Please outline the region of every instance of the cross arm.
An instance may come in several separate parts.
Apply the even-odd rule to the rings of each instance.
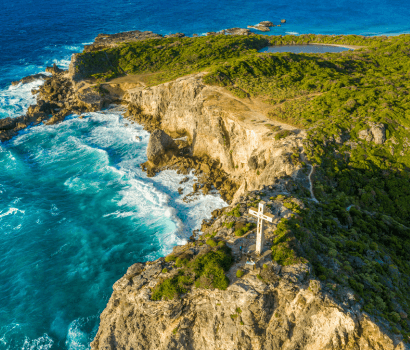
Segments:
[[[265,213],[262,215],[262,219],[266,220],[270,222],[273,222],[274,217],[273,215],[268,213]]]
[[[252,207],[249,209],[249,213],[253,215],[258,216],[258,209],[256,208]]]

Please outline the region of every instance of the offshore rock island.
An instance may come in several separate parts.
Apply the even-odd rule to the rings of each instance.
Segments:
[[[126,117],[143,125],[151,134],[148,161],[141,165],[150,177],[163,169],[175,169],[184,174],[194,169],[199,181],[192,191],[206,193],[215,188],[230,205],[214,212],[212,220],[203,220],[201,232],[194,232],[186,246],[176,246],[170,255],[152,262],[136,262],[114,285],[114,291],[101,317],[100,328],[90,348],[97,349],[409,349],[410,333],[410,200],[409,175],[410,99],[409,95],[410,35],[384,37],[302,35],[298,36],[263,36],[236,27],[236,35],[214,34],[204,37],[186,37],[180,33],[166,37],[149,32],[136,31],[111,35],[99,35],[93,44],[86,46],[83,53],[73,55],[68,72],[50,66],[52,75],[38,91],[38,103],[23,117],[0,120],[0,139],[4,142],[29,125],[58,123],[70,114],[99,110],[115,102],[127,106]],[[246,264],[255,243],[255,219],[247,213],[263,199],[275,221],[265,226],[266,248],[254,265]],[[258,51],[269,45],[319,44],[349,46],[358,50],[323,54],[263,53]]]

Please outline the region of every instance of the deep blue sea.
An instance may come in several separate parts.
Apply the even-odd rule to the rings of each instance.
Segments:
[[[190,174],[188,183],[178,184],[185,177],[169,170],[153,178],[147,178],[138,165],[143,162],[149,135],[140,126],[123,120],[120,110],[110,109],[100,113],[89,113],[80,118],[72,115],[58,125],[33,127],[22,132],[14,139],[0,145],[0,349],[87,349],[98,328],[99,316],[112,292],[112,285],[134,262],[157,258],[169,252],[174,245],[184,242],[194,228],[198,228],[202,218],[209,216],[212,210],[225,205],[216,193],[199,197],[187,204],[178,193],[178,187],[184,187],[184,196],[191,191],[195,176]],[[255,24],[264,19],[279,23],[280,19],[287,19],[287,24],[272,29],[271,34],[321,33],[328,34],[394,35],[410,32],[410,4],[404,0],[347,0],[320,2],[311,0],[209,1],[72,0],[68,1],[32,0],[2,1],[0,9],[0,118],[21,115],[35,99],[30,92],[41,80],[22,86],[10,87],[10,82],[41,71],[54,62],[67,69],[71,54],[78,52],[98,34],[132,30],[150,30],[163,34],[183,32],[189,35]]]

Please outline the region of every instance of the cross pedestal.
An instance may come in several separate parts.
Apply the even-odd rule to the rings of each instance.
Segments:
[[[268,213],[265,213],[265,210],[266,202],[260,200],[258,209],[253,207],[250,208],[249,211],[250,214],[257,217],[258,218],[257,227],[256,247],[255,252],[258,256],[262,253],[265,242],[265,240],[263,228],[263,221],[265,220],[269,222],[273,222],[274,216]]]

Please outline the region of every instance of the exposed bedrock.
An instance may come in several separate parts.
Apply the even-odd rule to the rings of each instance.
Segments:
[[[113,293],[102,315],[99,330],[91,345],[91,349],[177,350],[215,350],[249,349],[262,350],[287,350],[302,349],[307,350],[342,349],[365,350],[406,350],[404,343],[389,337],[381,331],[371,319],[364,315],[355,307],[342,307],[321,292],[320,282],[307,278],[307,268],[304,264],[278,269],[270,265],[257,274],[258,271],[251,272],[233,283],[225,291],[217,290],[195,289],[181,298],[168,301],[151,301],[150,296],[150,287],[173,272],[166,273],[160,272],[166,266],[172,269],[162,258],[149,264],[136,264],[130,267],[125,276],[115,283]],[[346,304],[354,305],[354,295]]]
[[[152,132],[150,136],[149,142],[147,148],[147,159],[157,165],[158,165],[165,160],[163,159],[173,155],[178,148],[177,144],[175,143],[173,139],[162,130],[157,129]]]
[[[160,128],[173,137],[188,136],[189,141],[192,145],[192,155],[200,157],[207,155],[220,162],[222,169],[228,173],[241,187],[238,195],[247,190],[257,189],[261,186],[272,183],[278,178],[286,175],[291,176],[295,175],[300,166],[292,161],[290,157],[294,152],[302,150],[305,132],[291,127],[270,121],[266,117],[257,101],[237,99],[222,88],[205,85],[202,81],[201,74],[181,78],[171,82],[148,88],[140,87],[129,90],[126,97],[129,103],[129,116],[141,123],[145,123],[148,130]],[[271,123],[279,125],[279,128],[291,130],[292,134],[281,140],[275,141]]]

